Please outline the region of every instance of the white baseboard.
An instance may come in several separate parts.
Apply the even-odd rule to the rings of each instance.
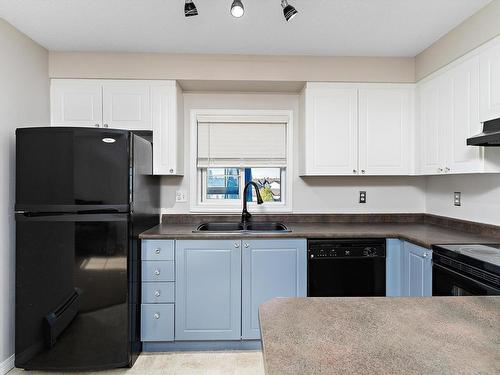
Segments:
[[[10,370],[14,368],[14,360],[15,356],[13,355],[12,355],[4,361],[0,363],[0,375],[4,375],[8,373]]]

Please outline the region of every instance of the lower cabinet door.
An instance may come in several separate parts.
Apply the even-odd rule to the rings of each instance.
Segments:
[[[174,341],[174,304],[141,304],[141,340],[146,342],[157,341]]]
[[[175,340],[241,340],[241,240],[188,240],[190,241],[176,241],[176,301]]]
[[[387,239],[386,242],[386,296],[402,296],[403,294],[402,280],[403,252],[403,242],[398,239]]]
[[[307,243],[305,239],[295,240],[242,240],[242,339],[260,339],[260,332],[258,311],[259,305],[275,297],[294,297],[307,296]]]
[[[403,283],[404,295],[409,296],[432,296],[432,250],[423,248],[408,242],[404,242],[404,250]]]

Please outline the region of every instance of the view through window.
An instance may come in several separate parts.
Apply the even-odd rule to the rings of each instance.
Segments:
[[[260,193],[264,202],[281,202],[282,198],[282,168],[207,168],[204,170],[206,187],[203,200],[240,200],[244,186],[250,181],[255,182],[259,188]],[[246,198],[248,202],[256,202],[256,195],[253,189],[249,189]]]

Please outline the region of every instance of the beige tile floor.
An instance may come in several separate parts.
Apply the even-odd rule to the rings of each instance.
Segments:
[[[81,374],[88,375],[98,375],[102,374],[119,375],[125,374],[130,375],[146,374],[149,375],[264,375],[264,369],[261,351],[225,351],[223,352],[183,352],[161,353],[146,353],[141,355],[132,369],[119,369],[110,371],[79,373],[67,373],[73,375]],[[19,369],[13,369],[7,375],[61,375],[64,373],[50,373],[34,371],[26,371]]]

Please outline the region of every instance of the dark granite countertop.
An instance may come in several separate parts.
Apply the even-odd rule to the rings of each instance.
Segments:
[[[350,374],[500,374],[500,297],[442,297],[402,298],[277,298],[262,304],[259,311],[265,369],[267,375]]]
[[[429,248],[434,244],[457,244],[480,243],[500,243],[500,238],[485,235],[475,234],[466,231],[454,229],[434,224],[406,223],[377,223],[373,224],[365,223],[285,223],[293,232],[281,233],[246,233],[242,234],[234,233],[192,233],[197,224],[185,224],[163,223],[140,234],[141,239],[229,239],[246,238],[353,238],[357,237],[374,238],[398,238],[409,241],[418,245]]]

